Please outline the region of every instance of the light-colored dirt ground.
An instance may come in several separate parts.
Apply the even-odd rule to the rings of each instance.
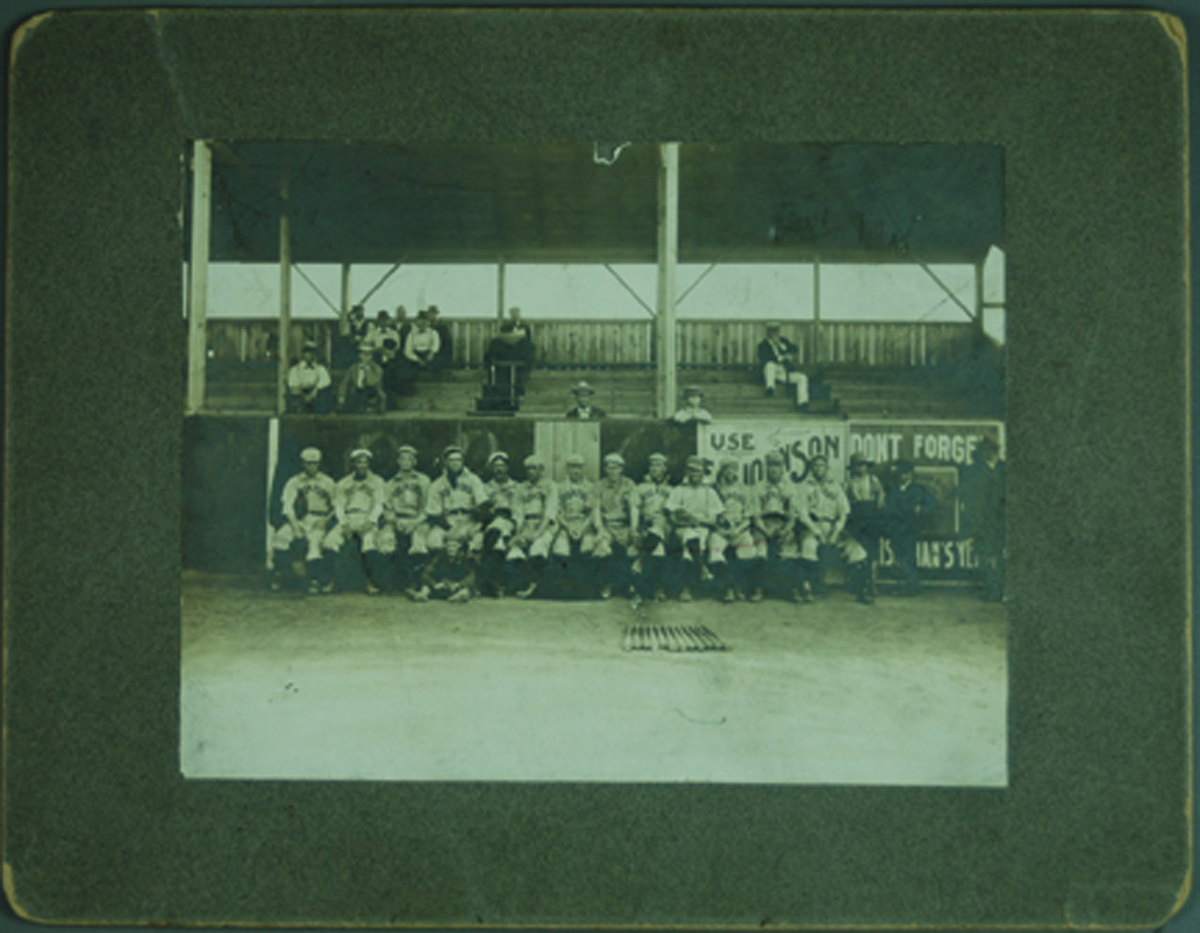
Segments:
[[[312,597],[272,594],[245,581],[188,575],[184,577],[181,765],[186,777],[314,779],[652,781],[1004,786],[1006,779],[1006,611],[961,591],[934,591],[914,599],[882,598],[871,608],[837,591],[815,605],[668,603],[633,610],[629,603],[481,600],[465,605],[413,604],[402,598],[348,594]],[[707,625],[728,644],[728,652],[623,652],[622,633],[628,624]]]

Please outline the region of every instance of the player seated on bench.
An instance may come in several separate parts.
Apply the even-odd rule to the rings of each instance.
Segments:
[[[366,592],[373,595],[381,591],[374,580],[382,575],[376,544],[377,523],[383,511],[384,481],[370,469],[372,454],[369,449],[359,448],[351,452],[352,471],[337,482],[334,503],[337,522],[325,537],[322,546],[334,566],[334,578],[323,583],[322,592],[332,592],[335,587],[342,590],[358,588],[365,579]]]
[[[704,482],[705,464],[703,458],[693,455],[687,459],[685,481],[671,491],[666,506],[676,540],[681,550],[681,564],[678,568],[681,581],[679,599],[686,602],[692,599],[692,587],[714,579],[708,566],[710,534],[722,509],[722,503],[715,490]]]
[[[670,528],[666,510],[667,502],[674,487],[669,482],[667,457],[660,453],[652,453],[649,458],[649,470],[644,480],[637,488],[637,518],[636,539],[637,557],[632,567],[638,600],[652,598],[659,601],[665,599],[665,567]]]
[[[793,584],[800,554],[795,530],[798,493],[796,487],[785,475],[784,456],[778,451],[770,451],[764,457],[766,477],[752,487],[753,516],[752,525],[761,547],[757,573],[750,599],[753,603],[762,600],[766,592],[778,593],[790,590],[793,601],[799,602],[802,598],[800,589]]]
[[[801,561],[803,602],[812,602],[814,592],[824,592],[822,562],[833,553],[839,554],[846,564],[847,587],[861,603],[873,602],[870,592],[870,571],[867,551],[844,529],[850,513],[849,503],[843,487],[829,476],[828,458],[818,454],[809,461],[810,475],[800,484],[798,514],[801,531]]]
[[[427,539],[427,547],[432,553],[443,550],[448,539],[456,539],[463,543],[468,552],[475,553],[482,547],[481,527],[478,520],[479,510],[487,501],[487,493],[481,480],[465,466],[462,447],[450,445],[442,453],[443,472],[430,486],[426,506],[426,516],[430,526]]]
[[[549,581],[555,594],[578,598],[595,595],[595,550],[600,528],[598,501],[594,484],[584,477],[585,460],[581,454],[572,454],[566,458],[567,479],[558,485],[558,526],[551,548],[553,572]]]
[[[481,510],[481,524],[484,528],[479,559],[479,590],[484,595],[501,597],[515,589],[506,561],[512,536],[521,522],[521,514],[518,499],[519,484],[509,474],[509,455],[502,451],[495,451],[486,462],[492,478],[485,485],[486,501]]]
[[[507,558],[512,584],[518,597],[527,598],[534,595],[543,577],[552,542],[557,529],[558,500],[555,484],[545,477],[545,464],[540,456],[531,455],[524,460],[526,480],[519,485],[516,495],[516,508],[520,517],[515,531],[510,539]]]
[[[385,591],[408,589],[419,579],[428,557],[427,539],[428,533],[425,511],[431,482],[428,476],[416,470],[417,450],[409,445],[402,445],[397,452],[398,471],[385,485],[383,510],[379,529],[376,534],[377,549],[381,557],[381,577],[377,583]]]
[[[638,526],[636,485],[624,474],[625,462],[619,453],[610,453],[604,457],[604,476],[597,484],[598,511],[600,530],[594,553],[599,565],[599,575],[601,582],[600,598],[608,599],[616,592],[622,595],[633,592],[632,561],[636,555],[635,530]]]
[[[280,590],[284,584],[283,565],[290,562],[294,577],[306,583],[309,592],[317,593],[323,578],[324,561],[321,545],[334,514],[335,482],[320,470],[322,455],[318,448],[310,447],[300,452],[301,471],[286,482],[282,494],[283,523],[273,532],[274,572],[271,581],[271,590]]]
[[[714,487],[722,504],[709,544],[709,565],[724,592],[723,600],[727,603],[742,599],[757,586],[759,564],[765,556],[765,543],[759,540],[754,531],[755,499],[753,487],[741,483],[741,467],[737,460],[727,459],[721,463]]]

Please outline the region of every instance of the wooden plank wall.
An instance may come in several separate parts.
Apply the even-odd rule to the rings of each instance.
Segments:
[[[787,322],[782,325],[784,335],[800,347],[801,364],[810,366],[816,363],[880,366],[945,366],[962,362],[968,357],[977,331],[972,323]],[[531,323],[539,365],[564,367],[653,366],[653,323],[648,319],[628,321],[544,321]],[[682,320],[677,325],[678,357],[680,366],[748,366],[757,363],[757,346],[765,334],[763,321]],[[266,320],[238,321],[208,321],[209,361],[226,364],[263,363],[276,359],[278,322]],[[480,367],[487,344],[495,333],[495,319],[449,319],[457,366]],[[303,340],[314,339],[323,349],[322,357],[329,361],[336,330],[336,321],[299,322],[292,327],[291,354],[296,357]]]

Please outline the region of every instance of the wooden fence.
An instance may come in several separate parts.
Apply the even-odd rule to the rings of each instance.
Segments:
[[[947,366],[967,360],[977,335],[976,325],[951,323],[815,322],[784,322],[782,333],[800,347],[801,364],[850,364],[872,366]],[[619,367],[654,365],[654,323],[648,319],[629,321],[544,321],[530,323],[539,367]],[[757,360],[757,346],[765,335],[765,321],[682,320],[677,323],[678,359],[680,367],[753,365]],[[278,322],[272,320],[208,321],[208,355],[211,362],[223,364],[254,364],[278,360]],[[497,330],[495,319],[449,319],[456,366],[480,367],[486,347]],[[296,322],[292,327],[290,356],[295,359],[304,340],[316,340],[324,360],[330,360],[337,331],[335,321]]]

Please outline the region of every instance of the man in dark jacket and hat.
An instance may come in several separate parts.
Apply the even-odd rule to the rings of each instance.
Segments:
[[[901,575],[903,584],[899,595],[908,596],[917,594],[920,590],[920,583],[917,569],[916,546],[925,517],[937,506],[937,500],[925,488],[915,483],[915,467],[911,461],[901,460],[895,464],[899,482],[887,494],[885,508],[886,523],[897,567]]]
[[[1003,601],[1006,537],[1006,465],[999,458],[999,446],[993,439],[984,437],[973,452],[971,465],[963,470],[960,479],[959,492],[963,533],[972,539],[974,552],[978,561],[982,585],[982,598],[986,601]]]

